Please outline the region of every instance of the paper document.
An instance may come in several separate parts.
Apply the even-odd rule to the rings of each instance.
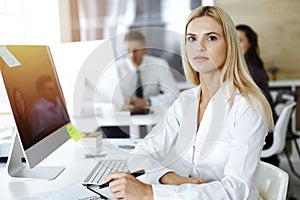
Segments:
[[[100,188],[96,186],[93,186],[89,188],[95,192],[95,193],[100,194],[111,200],[115,200],[115,199],[109,188],[110,187],[101,188],[100,190]],[[151,184],[150,180],[148,179],[146,174],[142,175],[136,178],[139,180],[144,183],[149,184]]]
[[[77,184],[65,188],[63,189],[47,192],[35,194],[32,195],[24,198],[18,198],[18,200],[37,200],[41,199],[46,200],[71,200],[69,199],[76,200],[96,200],[101,199],[98,195],[91,191],[87,189],[83,186],[81,184]]]

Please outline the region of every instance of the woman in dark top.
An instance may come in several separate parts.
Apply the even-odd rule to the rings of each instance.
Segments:
[[[262,91],[270,104],[272,109],[274,123],[276,123],[278,117],[274,109],[274,105],[272,97],[269,90],[268,81],[268,77],[263,65],[263,63],[259,55],[259,51],[257,35],[249,26],[245,25],[236,26],[237,31],[240,41],[243,53],[244,53],[245,59],[247,63],[249,71],[253,79]],[[268,158],[260,158],[264,161],[272,164],[278,167],[279,161],[277,154]],[[264,149],[268,149],[272,145],[273,141],[273,133],[269,133],[265,140],[266,144],[264,145]]]

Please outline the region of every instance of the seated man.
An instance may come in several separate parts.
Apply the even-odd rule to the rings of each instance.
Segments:
[[[68,121],[67,113],[63,106],[62,100],[59,98],[57,86],[52,77],[46,74],[43,74],[37,79],[36,84],[37,91],[39,96],[32,106],[30,116],[31,126],[33,129],[32,131],[35,138],[34,139],[38,140],[43,137],[59,127]]]
[[[179,93],[176,82],[172,74],[168,63],[163,59],[145,54],[147,49],[145,38],[143,34],[137,31],[132,30],[127,33],[124,39],[127,49],[127,55],[117,60],[115,64],[120,78],[119,84],[123,94],[126,99],[122,108],[124,110],[128,110],[135,113],[144,113],[148,110],[150,106],[159,106],[157,105],[166,106],[171,105]],[[107,127],[102,129],[107,137],[123,137],[128,134],[118,128]]]

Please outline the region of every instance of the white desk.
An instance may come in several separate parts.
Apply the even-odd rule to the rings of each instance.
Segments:
[[[15,129],[15,123],[13,115],[11,111],[9,103],[0,103],[0,139],[3,138],[9,137],[10,136],[14,133]]]
[[[130,126],[130,138],[140,138],[139,130],[139,126],[144,125],[154,125],[158,123],[163,117],[166,111],[167,107],[156,106],[150,107],[153,113],[145,115],[132,115],[127,111],[119,111],[114,108],[111,103],[103,103],[101,104],[95,104],[90,106],[90,108],[86,107],[85,113],[81,116],[75,116],[71,117],[72,123],[76,126],[78,130],[85,132],[91,131],[95,131],[98,127],[103,126],[101,127],[110,126]]]
[[[7,174],[5,164],[3,163],[0,164],[0,183],[1,199],[9,200],[10,199],[15,199],[19,197],[25,197],[33,194],[38,193],[62,189],[82,182],[95,165],[98,159],[127,159],[129,154],[130,150],[120,150],[117,146],[120,144],[132,144],[140,141],[141,140],[125,139],[103,139],[103,153],[107,153],[107,156],[102,158],[83,158],[86,151],[80,141],[76,143],[72,140],[67,141],[67,142],[48,157],[40,164],[50,166],[50,165],[65,166],[66,168],[57,178],[51,181],[30,181],[14,180]]]
[[[269,83],[269,87],[272,88],[277,88],[288,87],[292,89],[292,91],[296,91],[296,87],[300,87],[300,80],[278,80],[276,81],[270,81]]]

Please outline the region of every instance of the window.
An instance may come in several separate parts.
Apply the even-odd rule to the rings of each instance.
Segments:
[[[0,45],[11,44],[45,44],[61,42],[60,41],[59,0],[45,0],[41,1],[35,0],[0,0],[0,22],[1,26],[0,37]]]

